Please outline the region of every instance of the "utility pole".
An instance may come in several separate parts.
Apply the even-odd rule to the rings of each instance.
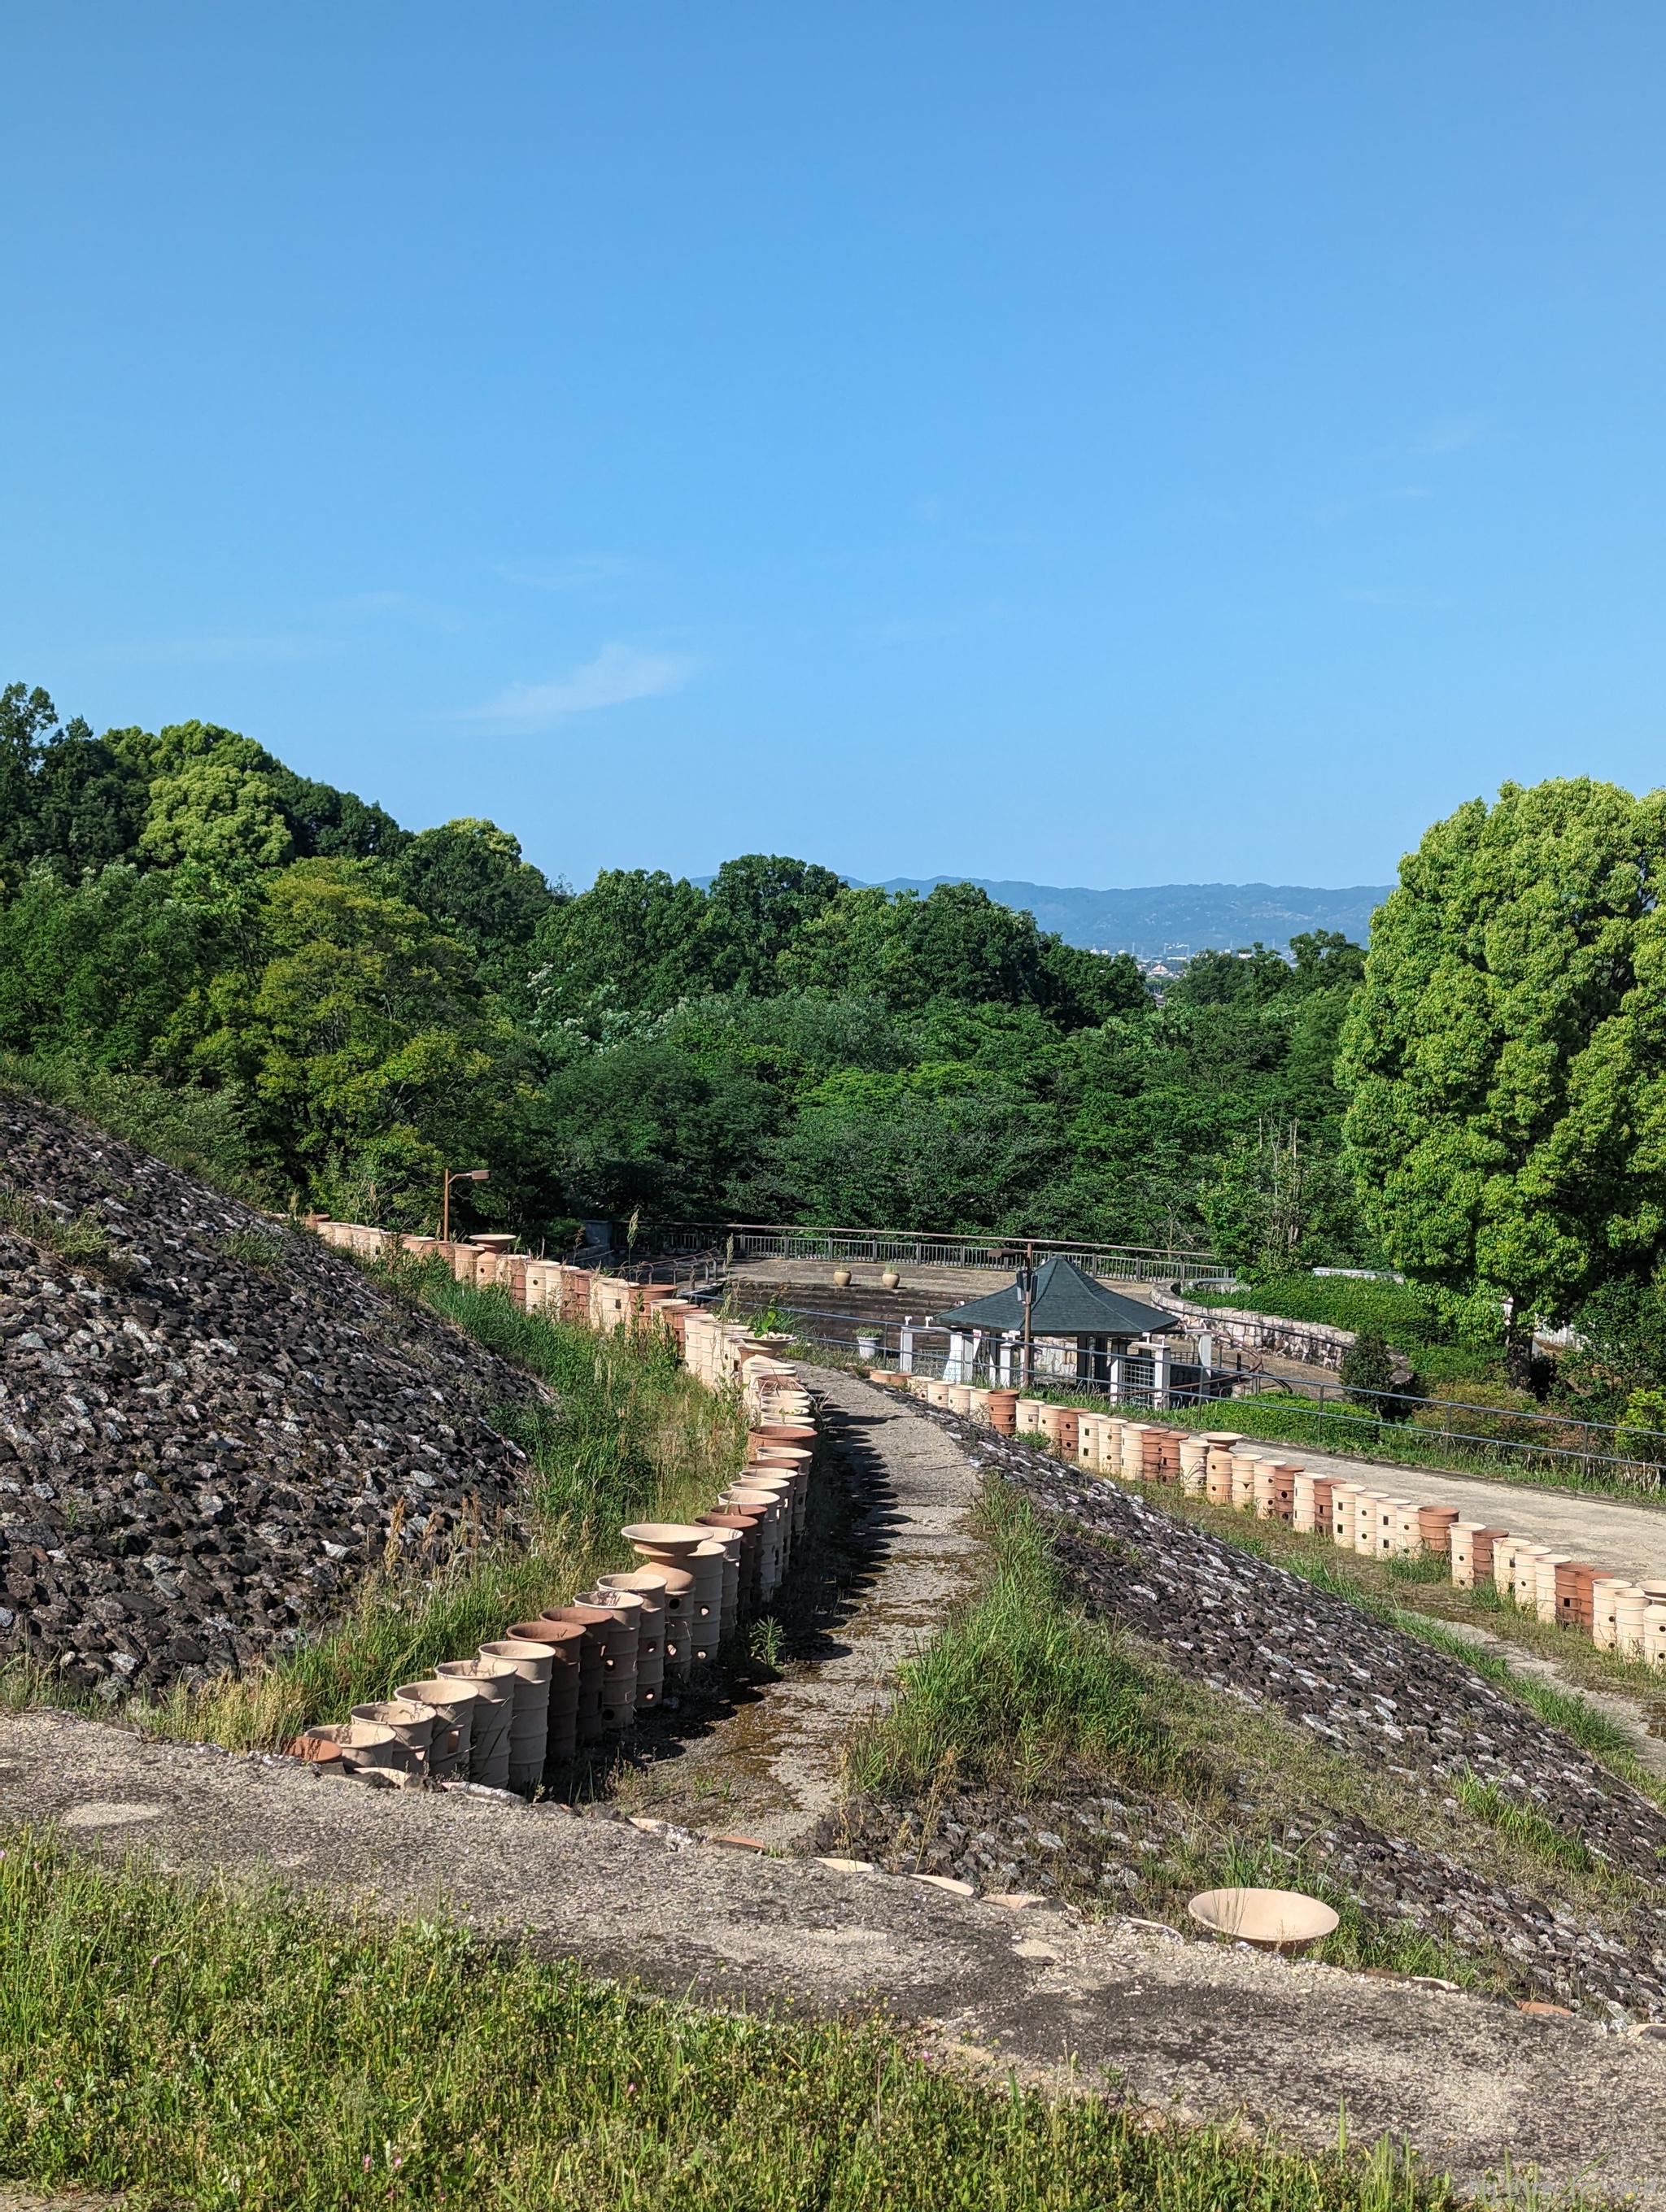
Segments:
[[[1026,1244],[1025,1262],[1020,1270],[1018,1279],[1023,1298],[1023,1331],[1020,1364],[1024,1385],[1028,1389],[1032,1381],[1033,1340],[1033,1305],[1035,1287],[1034,1245],[1031,1243]]]

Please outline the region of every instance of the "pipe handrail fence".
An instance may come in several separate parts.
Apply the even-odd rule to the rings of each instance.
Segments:
[[[780,1258],[1000,1270],[1014,1268],[1031,1253],[1037,1259],[1063,1255],[1095,1277],[1146,1282],[1228,1283],[1235,1273],[1207,1252],[1014,1236],[735,1223],[686,1223],[645,1226],[640,1237],[664,1253],[722,1251],[727,1260]]]
[[[1155,1389],[1155,1364],[1148,1355],[1133,1352],[1120,1357],[1121,1382],[1088,1376],[1037,1372],[1026,1392],[1038,1398],[1101,1401],[1140,1411],[1201,1413],[1205,1407],[1231,1406],[1247,1413],[1287,1410],[1296,1433],[1267,1437],[1339,1455],[1375,1449],[1408,1462],[1420,1451],[1459,1452],[1495,1462],[1494,1472],[1554,1473],[1645,1494],[1666,1492],[1666,1432],[1598,1422],[1561,1413],[1481,1407],[1470,1403],[1304,1379],[1297,1383],[1255,1370],[1207,1370],[1177,1362],[1195,1380]],[[902,1335],[909,1334],[909,1371],[940,1378],[951,1362],[945,1328],[774,1304],[771,1308],[799,1341],[856,1356],[863,1365],[879,1365],[903,1356]],[[994,1361],[1004,1340],[987,1337],[956,1364],[958,1381],[1000,1381]],[[848,1323],[848,1334],[834,1334],[813,1324]],[[1439,1421],[1412,1421],[1418,1413],[1440,1414]],[[1632,1449],[1617,1449],[1622,1432]]]

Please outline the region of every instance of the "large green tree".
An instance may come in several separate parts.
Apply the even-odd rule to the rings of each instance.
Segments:
[[[1502,787],[1495,805],[1472,801],[1426,832],[1377,919],[1364,980],[1343,1031],[1341,1074],[1353,1093],[1346,1123],[1363,1204],[1392,1260],[1409,1274],[1456,1287],[1489,1285],[1509,1301],[1511,1370],[1525,1374],[1531,1317],[1563,1318],[1608,1279],[1646,1279],[1666,1252],[1666,913],[1659,905],[1666,869],[1666,793],[1636,798],[1616,786],[1582,778]]]

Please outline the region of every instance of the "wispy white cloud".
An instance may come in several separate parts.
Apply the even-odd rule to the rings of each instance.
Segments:
[[[627,563],[616,556],[574,556],[548,570],[532,570],[500,563],[496,572],[506,580],[517,585],[544,592],[559,592],[581,589],[615,580],[627,572]]]
[[[491,701],[463,717],[469,721],[525,731],[544,728],[567,715],[673,692],[684,684],[696,665],[687,656],[640,651],[617,641],[604,645],[596,658],[557,681],[540,684],[513,684]]]
[[[1473,413],[1442,417],[1409,444],[1408,452],[1419,455],[1438,455],[1456,452],[1487,441],[1495,434],[1489,419],[1481,413]]]

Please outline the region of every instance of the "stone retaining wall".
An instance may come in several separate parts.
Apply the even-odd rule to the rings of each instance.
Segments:
[[[1329,1325],[1231,1308],[1212,1308],[1189,1303],[1175,1293],[1148,1285],[1142,1292],[1152,1303],[1184,1320],[1195,1332],[1205,1332],[1242,1348],[1267,1351],[1287,1358],[1340,1371],[1343,1356],[1355,1340],[1355,1333]]]

